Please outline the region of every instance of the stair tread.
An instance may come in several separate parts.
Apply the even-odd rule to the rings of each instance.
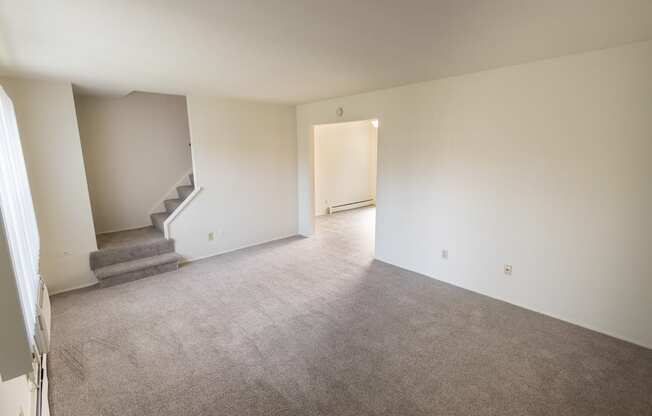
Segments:
[[[164,201],[164,204],[166,208],[167,212],[172,213],[183,201],[182,199],[178,198],[176,199],[168,199]]]
[[[98,279],[105,279],[110,277],[143,269],[154,266],[177,262],[181,259],[181,256],[176,253],[172,252],[154,256],[111,265],[96,269],[95,273]]]
[[[177,187],[177,193],[179,197],[179,199],[184,200],[195,190],[194,186],[190,185],[185,185]]]
[[[112,264],[120,263],[170,252],[174,252],[175,243],[173,239],[165,239],[161,234],[161,239],[141,240],[137,240],[122,244],[118,246],[112,246],[108,248],[104,248],[90,253],[90,267],[92,271]]]
[[[164,234],[152,226],[101,234],[96,235],[97,241],[98,251],[127,247],[144,244],[157,242],[165,239]]]
[[[150,215],[152,223],[159,231],[163,232],[164,230],[164,224],[165,220],[169,217],[170,213],[168,212],[161,212],[152,214]]]

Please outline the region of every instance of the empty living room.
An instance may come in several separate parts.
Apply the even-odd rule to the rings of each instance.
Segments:
[[[652,0],[186,0],[0,0],[0,416],[652,416]]]

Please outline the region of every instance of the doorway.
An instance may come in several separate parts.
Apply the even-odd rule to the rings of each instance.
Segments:
[[[316,125],[314,129],[314,213],[318,233],[325,227],[336,224],[341,232],[360,239],[369,239],[372,247],[374,242],[377,171],[378,137],[379,123],[377,119],[365,120],[330,124]]]

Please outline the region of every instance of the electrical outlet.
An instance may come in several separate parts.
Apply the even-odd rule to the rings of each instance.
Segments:
[[[208,239],[209,241],[213,241],[215,237],[215,233],[213,232],[209,232],[208,235]]]
[[[448,250],[445,249],[441,251],[441,257],[444,259],[448,259],[449,255]]]
[[[507,275],[512,275],[512,265],[508,264],[505,264],[504,267],[504,274]]]

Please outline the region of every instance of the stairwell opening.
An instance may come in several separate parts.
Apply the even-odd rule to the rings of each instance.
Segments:
[[[98,250],[90,255],[90,265],[102,287],[178,269],[181,258],[175,251],[174,241],[165,237],[165,220],[183,207],[184,202],[195,188],[186,100],[184,96],[134,92],[122,97],[75,94],[75,105],[97,239]]]

